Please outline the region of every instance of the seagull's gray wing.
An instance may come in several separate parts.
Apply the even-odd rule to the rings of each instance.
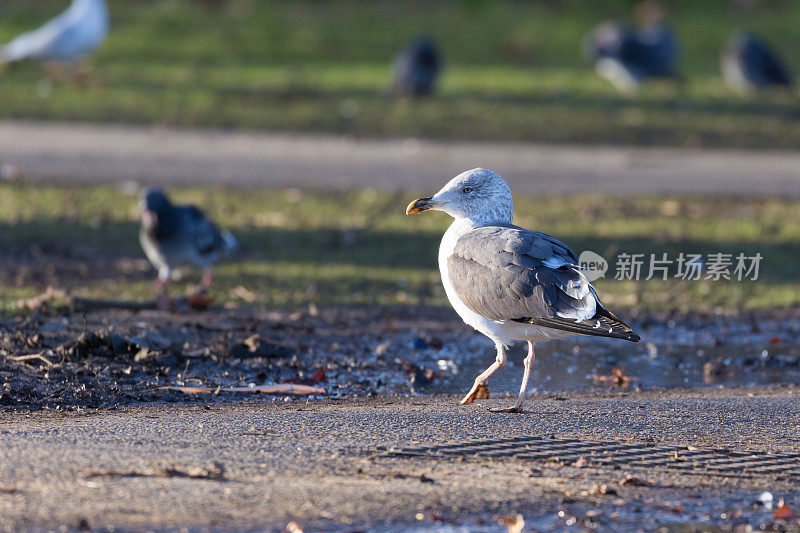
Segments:
[[[509,225],[478,227],[461,236],[448,260],[448,274],[456,293],[471,310],[492,320],[524,322],[577,333],[635,340],[639,339],[630,328],[603,307],[597,298],[593,288],[579,270],[577,257],[567,246],[549,235]]]

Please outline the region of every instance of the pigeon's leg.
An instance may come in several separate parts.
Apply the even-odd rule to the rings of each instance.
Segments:
[[[204,269],[203,275],[201,281],[201,285],[206,289],[210,288],[210,287],[212,283],[212,274],[210,269],[206,269],[205,271]]]
[[[45,79],[49,81],[52,84],[58,81],[62,78],[63,73],[62,64],[55,62],[48,62],[45,66],[44,71],[45,75]]]
[[[499,368],[504,365],[506,358],[505,346],[499,343],[496,345],[497,349],[497,354],[495,362],[491,365],[483,372],[477,376],[472,387],[465,397],[459,402],[459,405],[471,404],[474,400],[478,390],[481,386],[485,384],[489,377]]]
[[[157,279],[153,283],[154,287],[160,290],[161,294],[167,294],[167,283],[171,277],[172,271],[168,268],[163,267],[158,269],[158,275]]]
[[[529,349],[528,354],[524,360],[524,372],[518,399],[518,400],[515,406],[504,408],[491,408],[490,411],[495,412],[513,412],[518,413],[523,411],[523,406],[524,398],[530,373],[535,360],[534,347],[532,342],[528,341]]]
[[[161,289],[162,292],[166,292],[167,279],[162,277],[159,275],[156,280],[153,281],[153,286],[158,289]]]

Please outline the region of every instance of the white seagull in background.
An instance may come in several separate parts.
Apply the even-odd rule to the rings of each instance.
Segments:
[[[20,35],[7,44],[0,46],[0,64],[31,60],[47,62],[62,62],[75,63],[101,46],[105,40],[109,30],[109,17],[107,7],[104,0],[74,0],[69,8],[39,28]]]
[[[471,389],[459,404],[471,404],[479,389],[506,360],[506,349],[515,341],[528,341],[529,350],[524,362],[524,373],[517,403],[513,406],[492,411],[521,412],[528,380],[534,360],[534,344],[541,341],[564,338],[578,334],[617,338],[635,342],[641,339],[624,323],[602,305],[593,287],[581,271],[575,254],[565,245],[549,235],[512,225],[513,207],[510,188],[497,173],[477,167],[458,175],[433,196],[416,200],[407,207],[407,215],[432,210],[443,211],[453,217],[454,221],[441,239],[438,260],[443,284],[450,303],[465,322],[495,342],[497,353],[495,362],[476,378]]]

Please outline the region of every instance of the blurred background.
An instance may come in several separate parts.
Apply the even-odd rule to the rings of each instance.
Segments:
[[[792,306],[800,302],[795,254],[800,230],[793,150],[800,144],[800,114],[792,74],[800,65],[800,4],[790,0],[629,1],[552,0],[536,2],[460,0],[427,1],[107,0],[2,0],[0,16],[0,57],[6,62],[0,80],[0,144],[2,241],[5,251],[1,292],[7,309],[53,285],[89,295],[108,293],[140,297],[150,295],[153,272],[138,246],[139,192],[143,184],[165,186],[178,203],[194,202],[243,241],[240,256],[218,268],[218,299],[281,307],[373,303],[446,305],[436,266],[436,248],[448,217],[403,217],[408,200],[434,191],[460,171],[485,163],[504,173],[516,191],[517,223],[556,235],[578,251],[593,250],[613,262],[618,253],[761,253],[765,257],[759,282],[600,279],[598,284],[610,303],[638,309],[743,309]],[[652,153],[635,150],[655,146],[679,150],[660,155],[659,172],[649,172]],[[154,131],[215,131],[214,137],[158,137]],[[748,149],[784,149],[783,153],[751,159]],[[736,188],[709,178],[739,172]],[[609,188],[608,180],[625,170],[630,181]],[[684,180],[667,189],[660,186],[670,175]],[[224,152],[229,159],[219,166],[210,157]],[[766,187],[765,170],[781,174]],[[546,147],[560,144],[576,150],[555,152]],[[542,187],[557,182],[574,184],[566,189]],[[58,15],[43,31],[25,35]],[[709,148],[716,160],[698,159]],[[125,127],[144,126],[131,137]]]
[[[795,90],[768,90],[742,96],[723,81],[719,56],[735,31],[750,30],[764,40],[790,72],[800,66],[800,5],[789,0],[675,0],[663,3],[666,23],[679,45],[674,64],[676,79],[647,79],[634,93],[621,95],[611,83],[600,77],[582,49],[584,37],[605,20],[641,26],[643,15],[636,13],[637,1],[615,0],[601,3],[581,0],[513,1],[359,1],[175,0],[131,1],[109,0],[110,30],[107,41],[85,63],[91,67],[79,83],[40,84],[42,69],[38,63],[22,64],[0,76],[0,117],[340,133],[373,136],[416,136],[467,139],[685,146],[795,148],[800,137]],[[431,96],[414,102],[391,96],[392,66],[399,51],[422,35],[431,36],[441,61],[440,77]],[[0,42],[6,42],[64,10],[69,3],[61,0],[4,0],[0,6]]]
[[[796,251],[800,248],[800,109],[793,75],[800,66],[800,3],[792,0],[549,1],[163,0],[2,0],[0,9],[0,245],[0,339],[0,353],[27,357],[9,362],[8,377],[57,376],[36,386],[60,387],[53,357],[67,357],[65,375],[92,393],[92,402],[114,402],[82,367],[88,358],[104,369],[111,354],[119,368],[107,374],[138,394],[144,387],[185,382],[189,358],[200,383],[241,385],[326,376],[345,394],[417,390],[459,392],[486,363],[486,339],[462,325],[446,300],[437,264],[437,247],[450,219],[439,212],[408,218],[403,211],[410,200],[432,194],[460,171],[484,165],[502,173],[514,191],[515,223],[552,234],[580,253],[592,250],[609,261],[609,273],[595,282],[602,300],[639,331],[645,342],[625,347],[586,339],[547,344],[533,373],[536,387],[681,386],[722,382],[746,384],[798,381],[800,280]],[[158,310],[156,272],[139,243],[141,227],[155,218],[141,209],[140,196],[144,186],[161,186],[175,204],[195,204],[242,246],[213,267],[214,280],[197,320]],[[738,281],[730,264],[727,279],[708,276],[711,254],[761,256],[758,278]],[[642,253],[640,280],[614,277],[619,256]],[[702,256],[702,279],[682,279],[675,263],[682,253]],[[173,296],[189,295],[202,279],[198,270],[167,285]],[[55,402],[74,389],[30,398],[20,392],[12,401]],[[507,371],[497,390],[515,391],[519,373]],[[671,261],[665,276],[649,274],[652,258]],[[89,313],[75,304],[77,297],[90,300]]]

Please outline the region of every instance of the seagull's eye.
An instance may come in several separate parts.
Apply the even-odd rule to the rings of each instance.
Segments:
[[[471,187],[467,186],[462,189],[463,194],[464,193],[467,194],[471,193],[474,189]]]

